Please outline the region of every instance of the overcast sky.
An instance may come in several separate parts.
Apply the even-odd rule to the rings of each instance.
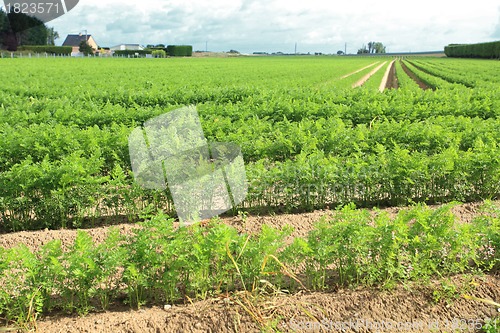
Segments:
[[[204,50],[208,46],[208,51],[228,51],[232,49],[247,53],[256,51],[275,52],[293,52],[296,44],[298,52],[312,52],[335,53],[347,44],[348,53],[354,53],[365,43],[378,40],[387,46],[387,52],[425,51],[440,50],[449,43],[469,43],[500,40],[500,6],[498,0],[454,1],[426,0],[410,1],[380,0],[376,1],[362,0],[334,1],[318,0],[142,0],[137,2],[110,0],[80,0],[79,4],[70,12],[48,23],[48,27],[53,25],[62,37],[56,43],[61,44],[67,34],[87,31],[92,34],[100,46],[112,46],[123,43],[144,44],[190,44],[197,50]]]

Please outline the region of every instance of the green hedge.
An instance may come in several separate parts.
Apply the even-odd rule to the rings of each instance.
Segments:
[[[482,43],[474,44],[451,44],[445,47],[445,54],[449,57],[472,58],[485,58],[489,59],[494,58],[500,59],[500,40],[495,42]]]
[[[168,45],[167,48],[167,52],[169,56],[192,56],[193,48],[191,45]]]
[[[148,54],[152,54],[152,51],[150,50],[118,50],[114,52],[114,56],[120,56],[129,57],[129,56],[133,57],[137,57],[137,53],[138,55],[138,57],[144,57]]]
[[[161,49],[159,50],[157,49],[152,51],[152,54],[154,58],[166,58],[167,53],[166,52],[166,51]]]
[[[72,51],[72,47],[70,46],[60,46],[40,45],[27,45],[23,46],[19,46],[18,51],[31,51],[34,53],[39,53],[58,54],[71,55]]]

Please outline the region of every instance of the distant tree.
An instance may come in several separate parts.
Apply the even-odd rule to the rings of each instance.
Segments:
[[[60,37],[57,31],[55,31],[53,27],[52,27],[47,30],[48,35],[47,40],[47,45],[55,45],[55,40],[59,38],[61,38]]]
[[[380,42],[376,42],[378,43],[374,43],[374,49],[375,53],[382,54],[386,53],[386,47]]]
[[[43,22],[35,17],[30,16],[22,13],[16,13],[12,12],[7,14],[10,26],[11,32],[15,34],[16,39],[18,45],[46,45],[48,33],[48,29]]]
[[[374,42],[368,42],[368,53],[372,53],[373,48],[374,44]]]
[[[80,44],[79,48],[79,52],[83,53],[85,55],[93,54],[94,50],[93,49],[86,41],[82,41]]]
[[[337,50],[337,55],[344,55],[344,51],[340,50],[338,52]]]
[[[227,53],[236,54],[240,54],[240,52],[236,50],[232,49]]]
[[[359,49],[357,53],[360,54],[371,54],[375,53],[380,54],[386,53],[386,47],[380,42],[369,42],[368,44],[368,48],[364,45]]]
[[[8,24],[7,19],[7,15],[0,6],[0,31],[2,31],[6,29]]]
[[[165,48],[167,47],[163,44],[158,44],[154,47],[159,48]]]
[[[0,47],[12,51],[16,51],[18,46],[18,42],[16,34],[12,29],[9,20],[9,15],[0,7]]]
[[[0,43],[3,48],[6,48],[11,51],[16,51],[18,46],[23,45],[46,45],[50,42],[49,37],[51,33],[54,39],[58,37],[57,33],[53,29],[48,29],[43,22],[35,17],[32,17],[22,13],[7,13],[0,9]]]
[[[357,54],[368,54],[369,52],[369,50],[365,47],[367,46],[363,44],[363,45],[359,50],[358,48]]]
[[[0,8],[0,47],[1,49],[4,45],[4,41],[5,35],[8,29],[8,27],[7,14],[4,12],[2,8]]]

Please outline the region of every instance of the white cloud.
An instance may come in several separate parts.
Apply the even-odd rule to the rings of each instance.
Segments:
[[[494,30],[492,34],[491,33],[491,37],[496,39],[500,39],[500,7],[498,7],[498,21]]]
[[[192,44],[195,49],[204,49],[207,41],[210,50],[219,51],[234,49],[244,52],[259,51],[275,51],[292,52],[296,41],[300,52],[323,52],[332,53],[344,48],[344,43],[348,43],[348,51],[354,52],[364,43],[371,41],[380,41],[387,45],[389,51],[409,51],[440,50],[449,43],[486,41],[500,37],[500,21],[496,28],[496,33],[491,33],[498,21],[497,0],[484,0],[473,4],[448,1],[422,0],[412,5],[393,0],[381,0],[377,2],[366,0],[353,0],[337,4],[321,0],[215,0],[211,1],[201,0],[176,1],[144,0],[136,4],[113,0],[102,3],[97,0],[81,0],[77,7],[64,16],[49,23],[63,36],[69,33],[77,33],[85,29],[94,36],[101,46],[110,46],[122,43],[156,44],[185,43]]]

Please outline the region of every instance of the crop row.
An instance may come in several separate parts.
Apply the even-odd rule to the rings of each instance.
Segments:
[[[258,291],[270,287],[295,291],[301,289],[325,290],[343,286],[367,286],[380,285],[389,287],[401,281],[427,281],[432,277],[471,272],[494,272],[500,269],[500,221],[497,207],[490,205],[485,206],[483,215],[468,224],[458,223],[450,210],[452,204],[433,211],[420,205],[391,218],[387,213],[378,212],[373,216],[367,211],[354,210],[352,206],[347,206],[319,222],[306,238],[296,238],[291,242],[284,242],[293,230],[287,227],[280,231],[264,225],[258,234],[238,233],[236,229],[214,220],[206,226],[198,224],[187,227],[175,228],[172,220],[160,213],[142,223],[128,236],[120,235],[117,229],[112,229],[104,242],[97,245],[85,231],[78,231],[74,244],[63,248],[60,240],[53,240],[34,252],[22,244],[10,249],[0,248],[0,316],[11,322],[27,326],[40,315],[56,311],[84,314],[93,310],[106,310],[123,302],[134,308],[147,304],[168,304],[186,299],[200,299],[238,290]]]
[[[442,59],[423,59],[414,58],[406,60],[419,70],[431,75],[442,79],[450,83],[454,83],[463,85],[469,88],[482,88],[489,89],[493,86],[497,86],[500,81],[500,76],[496,73],[487,73],[493,69],[487,66],[489,64],[484,64],[485,61],[480,61],[478,64],[477,61],[472,61],[466,62],[462,60],[453,60],[444,62]]]
[[[411,200],[439,201],[453,199],[468,200],[496,197],[499,165],[497,163],[500,120],[445,116],[431,118],[421,122],[378,120],[368,126],[360,125],[354,127],[338,118],[304,119],[299,122],[282,121],[272,124],[265,120],[254,119],[235,122],[221,121],[206,130],[207,136],[214,142],[229,141],[241,145],[247,166],[250,194],[245,204],[247,208],[286,206],[288,210],[316,208],[334,204],[354,201],[361,205],[390,204],[404,204]],[[1,168],[0,181],[2,230],[18,230],[25,228],[55,228],[63,226],[80,226],[86,218],[110,215],[138,215],[138,201],[158,207],[171,206],[172,201],[168,193],[161,194],[139,188],[133,181],[128,154],[129,127],[118,125],[101,129],[96,126],[81,130],[74,126],[39,124],[24,129],[7,125],[2,129],[0,145]]]
[[[425,120],[413,122],[409,120],[394,120],[382,119],[367,125],[351,126],[351,122],[335,117],[312,119],[303,119],[297,122],[285,120],[273,123],[267,119],[252,118],[238,121],[222,118],[215,123],[205,122],[205,133],[211,141],[228,141],[236,143],[242,147],[246,162],[255,162],[261,159],[280,161],[293,158],[301,153],[311,153],[319,151],[331,156],[346,157],[356,153],[365,154],[376,154],[378,144],[390,150],[397,146],[413,152],[419,152],[431,155],[440,153],[451,147],[464,151],[473,150],[476,139],[492,143],[500,141],[499,133],[494,130],[500,126],[500,120],[495,118],[485,119],[445,115],[447,116],[431,116]],[[130,166],[128,152],[128,139],[131,129],[123,124],[100,128],[96,126],[80,129],[76,126],[56,124],[36,124],[28,127],[5,125],[0,134],[0,171],[4,172],[28,159],[35,163],[40,163],[45,159],[49,161],[58,161],[78,151],[85,156],[100,155],[103,161],[103,175],[108,175],[118,161],[123,168]]]
[[[399,120],[407,119],[413,121],[419,121],[434,115],[452,115],[472,117],[479,117],[485,119],[498,116],[500,108],[500,102],[497,97],[500,92],[500,86],[488,88],[467,89],[463,86],[459,93],[443,89],[434,93],[410,91],[389,91],[384,94],[376,94],[372,91],[360,89],[350,90],[316,90],[308,88],[290,90],[285,88],[250,92],[246,90],[234,91],[234,94],[241,94],[240,101],[234,102],[230,100],[223,101],[216,99],[196,104],[203,120],[210,121],[219,121],[227,119],[232,122],[257,118],[273,123],[286,119],[290,121],[299,121],[305,118],[314,119],[338,117],[355,125],[368,124],[377,117]],[[59,123],[67,125],[76,125],[81,128],[96,126],[109,126],[115,123],[130,126],[139,125],[145,120],[177,108],[180,104],[172,104],[149,106],[148,102],[129,96],[133,103],[110,103],[92,99],[88,100],[63,98],[55,99],[14,96],[0,92],[0,121],[11,125],[28,126],[35,123]],[[456,85],[455,90],[461,87]]]
[[[454,90],[463,88],[464,86],[460,84],[450,82],[440,77],[434,75],[417,67],[412,63],[406,60],[404,62],[408,69],[416,75],[421,81],[434,90],[439,89]]]
[[[303,210],[349,202],[361,205],[404,204],[414,199],[430,202],[492,198],[498,197],[498,120],[500,105],[498,85],[480,85],[473,89],[449,83],[412,67],[419,74],[441,88],[434,91],[422,91],[413,88],[377,93],[375,89],[342,88],[341,76],[372,63],[374,59],[288,58],[246,59],[176,59],[172,62],[112,59],[55,59],[11,59],[1,74],[5,82],[0,97],[0,229],[7,230],[54,228],[65,226],[82,226],[100,216],[125,215],[134,221],[142,210],[151,206],[172,211],[171,194],[140,189],[133,181],[128,153],[128,134],[146,120],[190,103],[196,103],[206,137],[210,142],[234,142],[242,148],[250,186],[248,199],[240,208],[259,209],[264,207],[282,210]],[[77,87],[69,85],[64,76],[70,70],[76,74]],[[83,69],[90,63],[103,72],[91,75]],[[348,78],[355,80],[371,69],[366,69]],[[30,73],[36,63],[46,65]]]
[[[396,76],[398,81],[399,89],[406,90],[411,90],[416,91],[420,89],[420,88],[416,82],[408,75],[406,73],[400,60],[395,61],[395,70]]]
[[[497,62],[493,62],[481,60],[447,59],[439,59],[426,59],[425,64],[441,68],[448,73],[452,73],[455,75],[465,76],[474,81],[477,85],[481,85],[495,83],[500,83],[500,75],[496,67],[498,66]]]
[[[407,150],[396,147],[390,152],[379,146],[380,151],[372,155],[354,154],[348,158],[326,157],[320,153],[309,155],[304,154],[297,157],[295,161],[287,161],[270,165],[264,163],[256,164],[256,168],[249,168],[252,190],[247,201],[250,205],[257,201],[257,206],[280,207],[291,209],[308,210],[341,203],[352,202],[365,206],[382,205],[403,205],[413,201],[438,202],[446,202],[454,199],[472,201],[484,198],[495,198],[500,191],[498,154],[499,150],[496,145],[487,145],[480,141],[474,150],[466,152],[460,151],[453,147],[440,154],[431,156],[421,153],[411,153]]]
[[[477,81],[472,79],[464,73],[458,73],[454,71],[444,69],[440,66],[436,66],[432,63],[424,62],[420,61],[410,60],[409,62],[416,67],[421,70],[431,75],[433,75],[451,83],[461,84],[469,88],[473,88],[478,85]]]

